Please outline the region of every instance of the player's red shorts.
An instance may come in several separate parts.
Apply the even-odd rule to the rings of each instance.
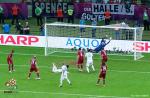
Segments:
[[[102,71],[99,75],[99,80],[100,78],[105,79],[106,77],[106,73],[102,73]]]
[[[35,66],[35,68],[30,68],[30,72],[34,72],[32,71],[37,72],[38,72],[38,70]]]
[[[78,66],[80,64],[83,64],[84,59],[83,58],[79,58],[77,62]]]
[[[108,59],[107,58],[103,58],[102,60],[102,64],[103,63],[107,62]]]
[[[13,62],[11,59],[7,59],[7,63],[10,65],[14,63]]]

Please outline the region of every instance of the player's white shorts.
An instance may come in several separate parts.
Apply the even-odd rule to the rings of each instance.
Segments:
[[[68,73],[67,75],[68,72],[63,73],[65,74],[61,74],[61,80],[67,79],[68,77]]]
[[[93,61],[87,61],[86,66],[88,67],[92,65],[93,65]]]

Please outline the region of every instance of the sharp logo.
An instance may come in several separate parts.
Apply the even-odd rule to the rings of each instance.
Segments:
[[[34,36],[21,36],[17,35],[19,36],[7,35],[0,35],[0,44],[7,45],[7,44],[16,45],[26,45],[24,46],[28,45],[29,46],[33,44],[34,43],[35,43],[39,42],[39,38]]]
[[[133,42],[133,46],[134,50],[141,52],[149,52],[150,50],[150,43],[148,42],[135,42],[134,44]]]

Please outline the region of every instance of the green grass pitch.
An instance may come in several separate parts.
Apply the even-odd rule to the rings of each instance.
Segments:
[[[62,88],[59,88],[59,85],[60,73],[52,73],[50,68],[53,62],[54,62],[60,66],[63,62],[69,63],[67,62],[75,61],[76,59],[76,55],[74,54],[56,53],[50,55],[46,57],[44,55],[44,48],[21,47],[7,46],[0,46],[0,98],[150,98],[150,64],[149,57],[150,59],[150,54],[144,54],[144,58],[141,59],[137,61],[133,61],[133,57],[123,56],[109,56],[109,59],[107,64],[108,68],[106,80],[106,86],[104,87],[100,86],[96,86],[96,83],[99,71],[100,63],[100,59],[99,55],[94,55],[94,64],[96,68],[96,71],[94,72],[91,71],[89,74],[84,70],[83,72],[78,72],[78,71],[75,66],[76,65],[71,65],[69,71],[69,77],[73,85],[69,86],[65,80]],[[30,80],[27,79],[28,72],[30,67],[29,62],[31,58],[35,53],[37,56],[38,65],[40,70],[40,74],[41,80],[35,80],[35,74],[33,73]],[[4,93],[4,90],[7,89],[4,84],[8,80],[10,79],[13,78],[17,80],[17,86],[18,84],[17,92],[15,93]],[[12,49],[16,50],[15,51],[14,58],[14,63],[16,71],[12,73],[8,73],[8,66],[6,61],[7,55],[11,50]]]

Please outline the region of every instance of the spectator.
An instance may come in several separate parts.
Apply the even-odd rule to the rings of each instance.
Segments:
[[[105,25],[109,25],[110,23],[111,14],[109,10],[107,8],[106,11],[104,13]]]
[[[30,29],[29,24],[30,23],[26,22],[23,30],[24,30],[24,34],[27,35],[31,34],[30,33]]]
[[[19,17],[19,8],[15,3],[14,6],[12,8],[12,25],[14,25],[14,24],[15,19],[17,24],[18,22],[18,17],[19,19],[18,15]]]
[[[80,32],[82,37],[83,34],[81,33],[85,32],[85,27],[81,26],[84,25],[85,25],[85,21],[83,17],[82,16],[79,23],[80,25]]]
[[[132,0],[133,5],[134,4],[137,4],[138,0]]]
[[[0,25],[1,23],[4,24],[4,10],[2,6],[0,6]]]
[[[104,0],[102,1],[106,4],[109,3],[109,0]]]
[[[43,24],[42,17],[42,9],[40,7],[36,6],[35,13],[37,20],[37,24],[38,26]]]
[[[10,28],[11,28],[10,24],[4,23],[2,27],[4,34],[9,34],[10,32]]]
[[[44,25],[43,23],[40,27],[40,35],[43,36],[45,35]]]
[[[144,30],[149,30],[149,19],[147,11],[147,9],[145,9],[144,13],[143,18]]]
[[[122,0],[114,0],[114,3],[121,3]]]
[[[116,40],[120,40],[120,32],[119,28],[115,28],[114,31],[115,29],[115,38]],[[118,21],[116,21],[116,27],[119,27],[120,25]]]
[[[133,25],[133,27],[141,27],[140,21],[139,20],[135,21],[135,23]]]
[[[23,34],[23,27],[20,22],[16,24],[16,33],[20,32],[19,33],[19,34]]]
[[[73,25],[74,21],[74,10],[70,8],[67,10],[68,18],[68,22],[69,24],[71,20]]]
[[[95,38],[96,37],[95,33],[96,35],[96,27],[92,27],[92,38]],[[97,26],[97,23],[96,18],[93,18],[92,22],[92,26]]]
[[[57,16],[58,22],[63,22],[63,16],[64,18],[63,13],[61,6],[59,6],[57,10]]]
[[[124,32],[125,36],[124,36],[125,38],[122,38],[126,40],[130,40],[130,38],[132,36],[132,32],[131,33],[129,29],[122,29],[122,35]],[[121,23],[121,25],[122,27],[129,27],[128,22],[127,22],[127,19],[125,19],[125,21]],[[123,36],[122,36],[123,37]]]

